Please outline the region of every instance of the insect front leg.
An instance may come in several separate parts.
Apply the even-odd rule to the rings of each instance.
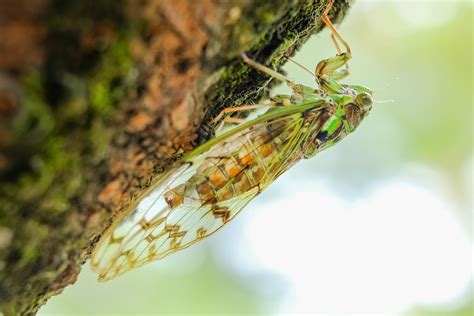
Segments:
[[[223,119],[215,129],[215,134],[218,135],[222,132],[224,128],[230,125],[237,125],[242,123],[245,121],[244,119],[232,117],[228,116]]]
[[[320,81],[324,81],[325,79],[329,78],[333,80],[339,80],[344,78],[348,76],[349,74],[348,66],[347,62],[350,60],[351,56],[346,53],[343,53],[323,60],[319,62],[315,70],[316,76]],[[341,69],[344,65],[346,68]]]
[[[331,34],[331,38],[333,43],[335,46],[339,56],[345,54],[346,60],[344,64],[345,67],[341,69],[341,68],[335,70],[330,73],[329,76],[334,80],[339,80],[344,78],[348,76],[349,74],[349,68],[348,61],[351,57],[350,52],[348,57],[346,53],[342,52],[342,50],[339,45],[336,36],[333,34]]]

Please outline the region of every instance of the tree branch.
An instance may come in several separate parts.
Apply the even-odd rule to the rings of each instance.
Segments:
[[[265,94],[264,85],[269,79],[243,65],[239,55],[243,51],[259,62],[277,68],[314,33],[323,28],[319,18],[326,0],[203,0],[199,1],[177,0],[120,1],[104,0],[67,2],[59,0],[5,0],[0,5],[0,164],[0,308],[6,315],[33,314],[53,295],[60,293],[65,286],[74,283],[82,265],[89,256],[96,241],[113,217],[141,192],[179,155],[190,150],[213,135],[210,120],[224,107],[256,101]],[[347,1],[337,1],[331,13],[333,21],[339,22],[350,7]]]

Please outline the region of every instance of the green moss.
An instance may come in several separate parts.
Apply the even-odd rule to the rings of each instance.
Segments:
[[[257,25],[267,25],[273,23],[278,20],[280,11],[279,13],[274,10],[275,8],[275,3],[266,1],[267,2],[261,2],[261,4],[256,7],[255,13],[255,17],[256,17],[255,21]]]
[[[19,136],[26,131],[30,134],[34,134],[36,139],[47,136],[55,128],[55,121],[54,116],[44,99],[41,77],[39,71],[33,71],[23,76],[21,81],[22,83],[24,94],[24,98],[22,101],[22,110],[13,122],[13,126],[15,133]]]
[[[101,162],[110,143],[111,128],[107,123],[113,111],[127,93],[127,85],[123,82],[133,65],[127,47],[128,39],[124,39],[109,46],[97,67],[83,77],[64,76],[67,97],[54,108],[45,99],[42,87],[44,78],[37,72],[28,73],[24,79],[24,107],[14,123],[15,131],[19,139],[24,139],[16,150],[21,152],[26,164],[19,171],[16,176],[0,183],[0,225],[10,227],[15,233],[15,240],[10,248],[13,255],[0,258],[0,263],[4,265],[0,271],[0,293],[21,293],[23,284],[28,284],[29,290],[12,301],[6,310],[16,310],[15,306],[28,306],[34,310],[32,302],[43,303],[51,293],[41,296],[37,299],[38,293],[43,293],[50,279],[57,275],[57,269],[43,264],[45,253],[45,244],[54,245],[51,256],[60,259],[66,249],[79,249],[85,246],[82,239],[70,240],[75,226],[68,225],[67,220],[73,212],[81,213],[75,198],[81,196],[87,187],[86,182],[91,175],[86,172],[100,173],[99,169],[90,165]],[[20,285],[12,289],[10,272],[16,273],[13,280]]]
[[[29,157],[27,161],[29,172],[24,172],[19,175],[16,182],[4,182],[0,188],[3,199],[0,199],[0,204],[6,199],[21,204],[33,204],[38,207],[34,201],[39,200],[47,205],[49,210],[65,210],[69,204],[65,202],[64,194],[56,195],[50,189],[58,179],[66,175],[70,178],[77,173],[72,170],[76,156],[74,150],[66,149],[65,138],[55,135],[58,128],[54,114],[45,102],[39,73],[33,72],[26,75],[23,79],[24,95],[23,110],[14,122],[14,128],[20,139],[24,139],[23,148],[17,149]],[[58,204],[53,201],[59,199]]]
[[[40,255],[43,244],[42,244],[48,235],[49,230],[48,226],[40,224],[34,221],[28,221],[25,226],[26,233],[29,237],[29,242],[21,247],[22,255],[21,260],[18,265],[26,265],[31,261],[35,261]]]
[[[71,198],[80,195],[79,190],[84,189],[84,153],[89,156],[89,163],[97,163],[105,154],[110,142],[111,130],[105,122],[113,111],[126,95],[129,85],[123,83],[134,64],[128,51],[128,39],[124,37],[108,46],[100,63],[86,76],[86,80],[70,75],[65,75],[63,85],[66,89],[68,97],[53,111],[45,99],[41,74],[36,71],[26,74],[22,80],[24,92],[23,109],[16,118],[13,127],[18,139],[24,139],[17,150],[25,159],[26,168],[14,178],[0,184],[0,213],[4,214],[2,224],[12,224],[7,215],[15,216],[18,212],[27,212],[29,217],[54,218],[71,209]],[[88,117],[93,118],[85,130],[81,126],[87,123]],[[26,253],[31,254],[29,249]]]
[[[91,107],[95,114],[89,132],[90,145],[97,159],[92,159],[97,161],[104,156],[109,145],[112,134],[112,130],[104,124],[104,119],[106,120],[117,106],[127,97],[129,88],[133,83],[133,70],[134,62],[129,52],[129,46],[130,40],[124,36],[108,47],[102,58],[102,63],[96,68],[88,81],[90,102]]]
[[[129,53],[129,42],[126,38],[122,38],[109,47],[102,58],[102,62],[92,75],[89,81],[89,89],[91,105],[93,109],[98,114],[102,116],[110,114],[114,107],[122,98],[126,96],[125,85],[121,84],[124,78],[126,79],[128,72],[133,64],[133,61]]]
[[[8,129],[13,133],[12,142],[4,153],[10,165],[8,170],[0,175],[0,225],[11,229],[15,237],[7,251],[0,251],[0,309],[11,314],[30,314],[53,293],[47,286],[62,270],[55,264],[71,262],[66,260],[66,251],[84,248],[85,240],[79,236],[79,225],[85,211],[78,202],[88,187],[88,181],[105,173],[100,164],[110,143],[111,126],[110,121],[114,111],[128,94],[129,87],[134,85],[132,71],[134,63],[129,53],[130,38],[135,32],[122,13],[125,7],[120,1],[103,0],[92,3],[53,1],[49,5],[44,23],[48,28],[47,48],[43,68],[21,75],[22,94],[21,109]],[[99,41],[95,47],[83,47],[81,40],[96,37],[96,26],[107,29],[111,36],[97,37]],[[77,215],[77,223],[70,223],[70,219]]]

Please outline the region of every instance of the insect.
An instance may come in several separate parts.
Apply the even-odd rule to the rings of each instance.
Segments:
[[[185,248],[213,234],[236,216],[250,201],[299,160],[308,158],[338,142],[355,129],[372,108],[372,91],[362,86],[342,84],[337,81],[348,75],[347,63],[351,56],[350,47],[333,26],[327,16],[335,0],[329,1],[321,17],[331,32],[338,54],[319,62],[313,74],[317,84],[316,88],[295,83],[281,74],[242,55],[244,62],[261,72],[286,83],[292,90],[292,95],[279,95],[262,104],[248,105],[226,109],[214,120],[219,121],[225,114],[262,108],[267,111],[256,118],[242,122],[200,146],[176,162],[170,170],[162,174],[146,193],[119,216],[100,239],[92,256],[91,267],[99,273],[99,280],[103,281],[111,279],[127,271]],[[345,50],[341,51],[340,44]]]

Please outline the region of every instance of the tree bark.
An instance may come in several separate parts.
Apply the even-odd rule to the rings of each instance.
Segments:
[[[209,122],[225,107],[256,101],[265,95],[268,78],[244,65],[238,55],[244,51],[253,59],[276,69],[314,33],[320,31],[323,25],[319,18],[327,0],[168,0],[120,1],[5,0],[0,3],[0,150],[0,310],[7,315],[33,314],[53,295],[60,293],[65,286],[74,283],[83,263],[88,259],[96,241],[114,217],[141,192],[177,157],[212,136],[213,125]],[[350,7],[347,0],[336,1],[330,15],[333,21],[339,22]]]

